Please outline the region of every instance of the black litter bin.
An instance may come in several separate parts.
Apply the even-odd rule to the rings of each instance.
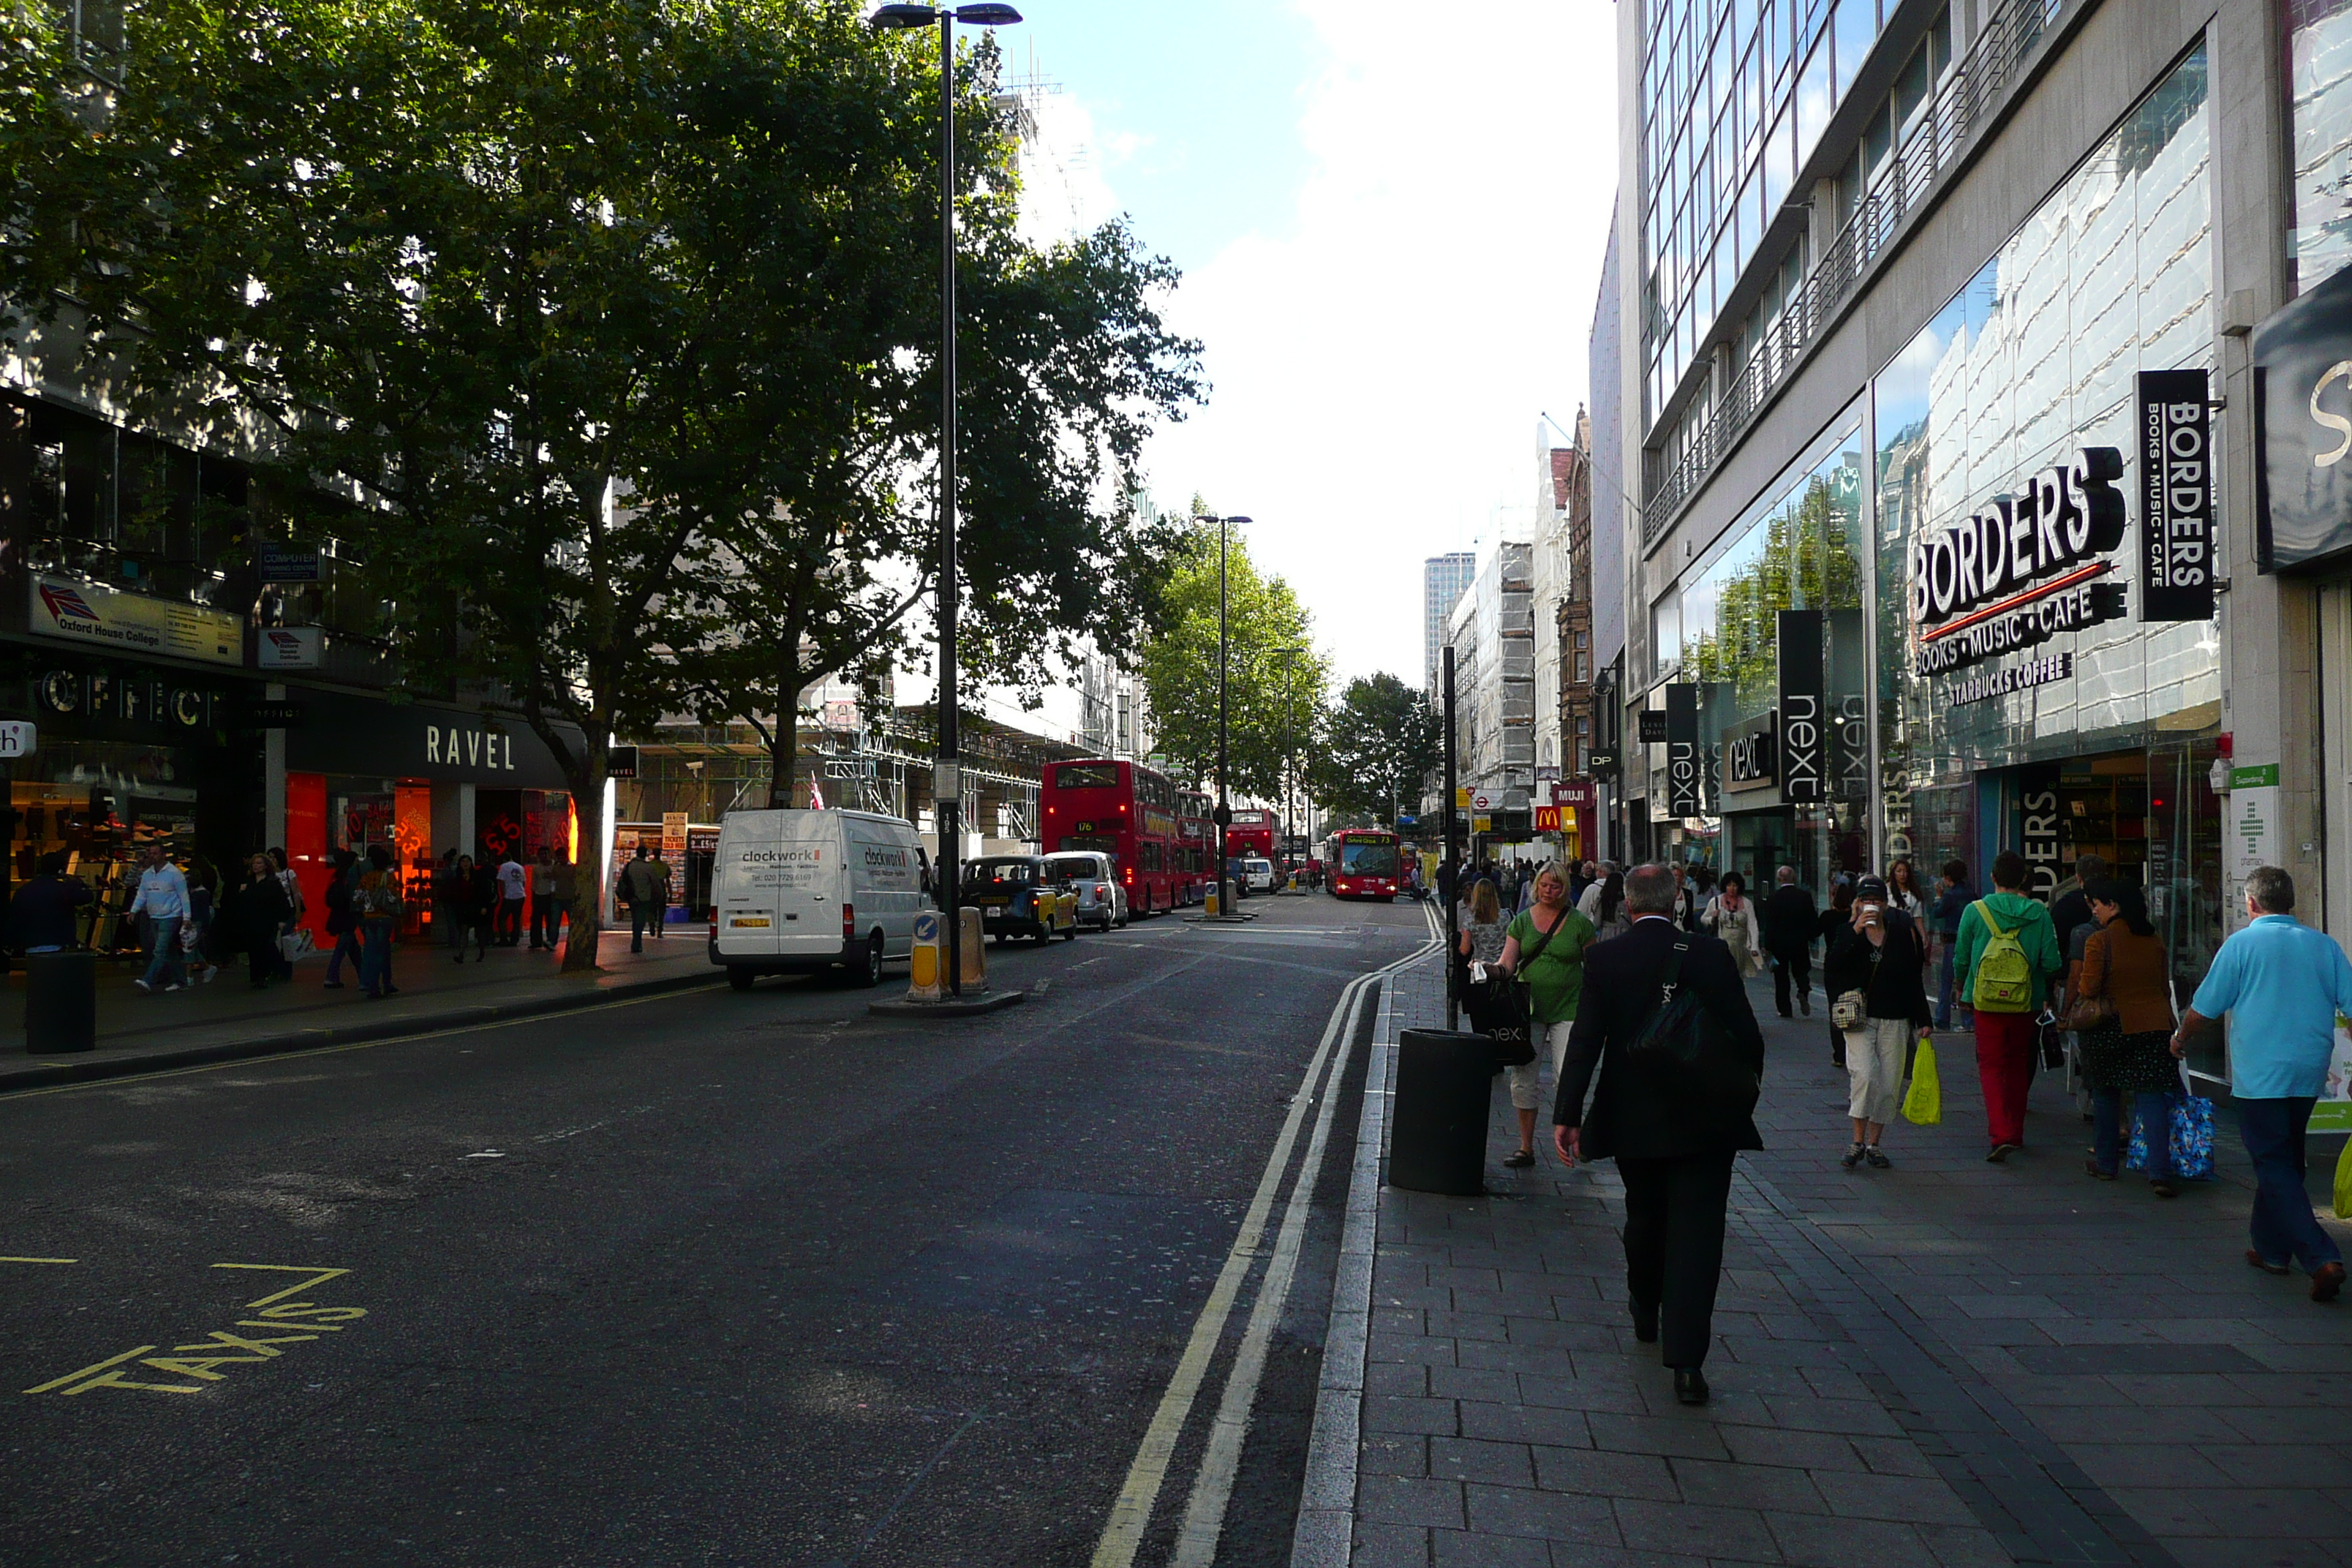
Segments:
[[[97,956],[89,951],[65,951],[48,953],[29,953],[25,958],[26,979],[25,1018],[26,1050],[33,1055],[89,1051],[95,1048]]]
[[[1456,1031],[1407,1030],[1400,1037],[1394,1088],[1389,1181],[1395,1187],[1454,1195],[1479,1195],[1485,1190],[1483,1178],[1495,1060],[1495,1043],[1486,1036]]]

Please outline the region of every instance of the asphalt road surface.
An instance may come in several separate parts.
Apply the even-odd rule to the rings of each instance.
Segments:
[[[1320,895],[1252,900],[1255,925],[1211,930],[1170,916],[1040,950],[991,949],[992,979],[1034,989],[1029,1004],[976,1020],[914,1025],[867,1016],[867,994],[823,979],[691,992],[537,1020],[0,1099],[0,1358],[5,1363],[0,1562],[19,1564],[1088,1564],[1109,1535],[1114,1561],[1178,1562],[1188,1508],[1223,1564],[1286,1562],[1370,1020],[1333,1027],[1349,984],[1428,940],[1419,907],[1339,903]],[[1283,1310],[1257,1312],[1299,1175],[1313,1159]],[[1219,1458],[1217,1412],[1239,1400],[1247,1438]],[[1233,1255],[1257,1197],[1260,1244]],[[1309,1073],[1328,1032],[1333,1074]]]

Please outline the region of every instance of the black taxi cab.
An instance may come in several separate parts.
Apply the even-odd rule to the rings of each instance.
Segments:
[[[1000,942],[1013,936],[1028,936],[1043,945],[1057,934],[1069,941],[1076,936],[1078,894],[1067,882],[1057,880],[1043,855],[991,856],[967,864],[962,902],[981,910],[983,931]]]

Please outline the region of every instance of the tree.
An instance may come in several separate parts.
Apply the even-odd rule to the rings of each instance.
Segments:
[[[587,839],[597,843],[610,737],[712,696],[731,668],[687,657],[704,641],[763,651],[788,754],[800,637],[776,640],[743,574],[776,567],[815,627],[846,625],[877,648],[923,589],[919,575],[886,602],[864,592],[925,540],[907,528],[895,488],[929,418],[918,392],[936,323],[936,294],[916,284],[935,265],[937,79],[914,40],[876,41],[846,0],[547,0],[523,10],[477,0],[294,0],[251,10],[231,0],[142,0],[131,8],[131,68],[104,114],[0,121],[12,180],[6,276],[34,298],[75,298],[83,356],[132,397],[257,433],[288,527],[336,532],[382,602],[409,691],[500,690],[562,762]],[[1122,461],[1138,440],[1118,377],[1033,398],[1027,428],[1046,446],[1089,435]],[[1084,571],[1150,560],[1149,539],[1094,508],[1097,550],[1058,579],[1076,605],[1117,602]],[[1000,355],[1013,378],[1084,380],[1055,355],[1055,321],[1005,301],[1006,334],[1034,333],[1034,353]],[[1038,465],[974,507],[990,519],[1100,473],[1086,464]],[[1181,398],[1185,352],[1138,319],[1144,391]],[[1127,249],[1087,279],[1128,309],[1166,278]],[[791,519],[799,549],[772,559],[774,520]],[[593,965],[593,941],[568,947],[567,968]],[[1055,578],[1034,566],[1003,578],[1020,586]],[[971,123],[992,126],[973,82]]]
[[[1338,700],[1319,720],[1317,755],[1307,777],[1318,802],[1333,814],[1360,814],[1392,825],[1399,811],[1418,807],[1424,781],[1442,761],[1442,722],[1423,692],[1406,686],[1399,678],[1384,672],[1351,680]]]
[[[1285,782],[1285,762],[1305,749],[1328,679],[1328,661],[1312,651],[1308,617],[1284,579],[1259,576],[1243,539],[1232,536],[1227,575],[1229,790],[1265,798],[1278,795]],[[1139,665],[1158,742],[1179,779],[1197,786],[1212,788],[1217,763],[1219,660],[1219,538],[1214,526],[1193,531],[1176,550],[1153,610],[1153,631],[1142,648]]]
[[[669,446],[676,458],[640,471],[638,500],[698,520],[686,574],[667,605],[663,639],[694,702],[709,718],[774,716],[771,797],[793,798],[794,700],[807,682],[830,670],[874,674],[909,653],[914,619],[937,591],[937,293],[908,279],[937,267],[929,238],[911,254],[878,247],[860,265],[834,267],[835,303],[810,314],[825,353],[779,354],[745,334],[712,346],[730,363],[733,397],[697,413]],[[1118,224],[1040,252],[1015,235],[1013,144],[994,89],[995,52],[989,45],[967,54],[958,85],[962,189],[959,197],[960,650],[969,676],[1035,689],[1045,679],[1045,654],[1072,655],[1078,637],[1114,655],[1129,647],[1174,535],[1132,506],[1133,468],[1151,422],[1198,398],[1197,346],[1165,331],[1152,300],[1176,276]],[[810,269],[797,227],[770,232],[780,199],[739,178],[740,210],[723,248],[754,277],[772,266],[788,290]],[[708,484],[705,470],[733,458],[727,484]],[[919,48],[898,63],[918,77],[930,55]]]

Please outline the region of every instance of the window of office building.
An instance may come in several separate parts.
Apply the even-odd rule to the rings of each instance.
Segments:
[[[1663,412],[1741,270],[1747,266],[1837,104],[1872,48],[1883,24],[1882,0],[1659,0],[1652,11],[1643,68],[1642,114],[1648,420]]]
[[[2008,606],[2042,606],[2051,584],[2038,576],[1969,615],[1922,624],[1912,606],[1918,551],[1973,517],[1985,517],[2087,448],[2116,448],[2126,498],[2135,474],[2135,374],[2212,365],[2210,133],[2203,48],[2179,63],[1874,381],[1878,488],[1878,736],[1885,849],[1927,869],[1958,858],[1981,891],[1987,862],[2003,848],[2025,853],[2044,894],[2068,874],[2077,855],[2095,849],[2116,873],[2144,881],[2184,988],[2200,975],[2221,937],[2219,807],[2208,782],[2220,721],[2220,647],[2214,621],[2147,621],[2137,549],[2138,500],[2128,498],[2123,541],[2086,568],[2109,593],[2103,619],[2017,647],[1954,663],[1948,634]]]
[[[2352,260],[2352,0],[2282,0],[2290,78],[2293,208],[2289,249],[2297,291],[2306,291]]]

